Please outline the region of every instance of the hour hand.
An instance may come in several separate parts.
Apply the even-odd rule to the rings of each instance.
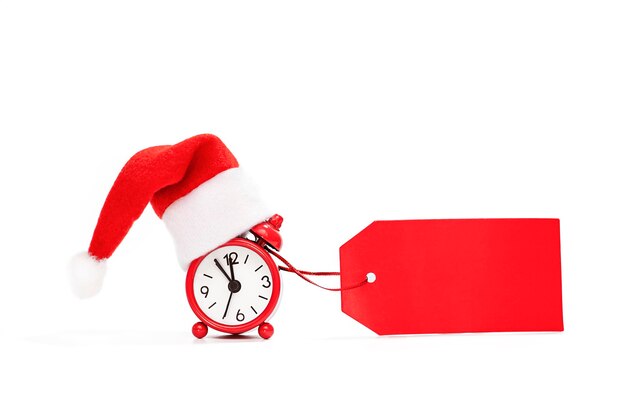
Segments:
[[[231,278],[226,272],[221,265],[217,259],[214,259],[214,261],[216,265],[219,269],[229,281],[233,280]]]
[[[230,271],[231,281],[234,280],[236,280],[234,272],[233,263],[233,261],[231,260],[229,261],[230,265]]]

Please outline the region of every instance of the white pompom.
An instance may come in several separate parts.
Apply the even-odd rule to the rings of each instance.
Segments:
[[[69,265],[70,281],[73,292],[80,298],[86,298],[94,296],[99,292],[102,286],[103,279],[106,272],[106,262],[103,260],[99,260],[93,257],[86,252],[77,254],[73,257]]]

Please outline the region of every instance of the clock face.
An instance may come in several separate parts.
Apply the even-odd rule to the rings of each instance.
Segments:
[[[280,285],[277,269],[267,252],[252,242],[242,239],[236,239],[211,252],[199,261],[193,263],[189,272],[187,290],[190,303],[196,313],[208,326],[227,332],[243,332],[261,323],[268,318],[276,304]]]

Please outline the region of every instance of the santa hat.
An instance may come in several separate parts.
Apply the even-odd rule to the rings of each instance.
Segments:
[[[174,145],[156,146],[140,151],[131,158],[121,170],[104,203],[88,251],[75,256],[71,264],[71,280],[74,291],[80,297],[89,297],[97,294],[102,285],[106,263],[128,232],[134,222],[142,214],[149,201],[158,217],[162,219],[173,237],[180,265],[184,270],[195,259],[262,222],[272,214],[261,201],[252,182],[239,167],[237,160],[217,136],[203,133]]]

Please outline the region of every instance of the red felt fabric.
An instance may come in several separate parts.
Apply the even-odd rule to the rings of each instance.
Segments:
[[[186,195],[203,183],[225,170],[239,166],[235,157],[217,136],[203,133],[174,145],[157,146],[145,149],[134,155],[121,170],[106,199],[100,214],[88,252],[97,259],[105,259],[110,257],[126,235],[134,222],[142,213],[150,201],[156,214],[161,218],[166,209],[176,200]]]

